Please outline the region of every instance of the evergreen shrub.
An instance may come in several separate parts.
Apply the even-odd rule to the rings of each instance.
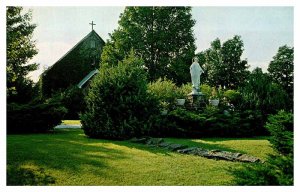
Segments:
[[[291,154],[286,156],[277,154],[278,155],[271,155],[268,157],[266,162],[262,163],[257,163],[245,165],[241,168],[235,169],[231,169],[230,172],[235,176],[234,181],[236,185],[258,186],[291,185],[293,185],[293,158]]]
[[[294,185],[294,178],[293,143],[293,114],[284,111],[280,111],[274,115],[270,115],[266,124],[266,128],[270,131],[271,135],[270,141],[273,147],[277,153],[269,156],[266,162],[262,163],[257,163],[244,166],[241,168],[231,170],[231,173],[234,175],[236,184],[241,185]]]
[[[268,122],[266,123],[266,127],[270,132],[272,136],[270,140],[271,143],[276,150],[280,153],[285,155],[294,153],[293,152],[293,114],[282,110],[277,113],[278,114],[272,115],[271,114],[268,118]]]
[[[195,111],[191,111],[180,108],[178,108],[170,112],[167,116],[168,121],[163,122],[166,123],[160,127],[165,131],[165,137],[171,136],[174,137],[241,137],[245,137],[261,135],[267,133],[263,127],[261,114],[257,111],[252,111],[250,110],[241,112],[233,111],[228,114],[224,113],[221,109],[215,107],[209,106],[203,111],[199,112]]]
[[[148,134],[155,121],[155,117],[159,114],[158,101],[147,90],[147,82],[146,73],[142,66],[143,64],[142,60],[135,58],[132,54],[122,62],[119,62],[117,66],[111,67],[105,66],[101,68],[99,73],[92,82],[88,93],[85,98],[86,106],[86,110],[81,116],[81,121],[84,131],[87,136],[95,138],[118,139],[128,139],[132,137],[138,137]]]
[[[83,90],[79,88],[76,86],[72,86],[62,93],[62,104],[68,109],[68,113],[65,115],[65,119],[79,119],[79,116],[80,112],[83,112],[85,107],[84,99],[84,95]]]
[[[50,103],[28,104],[23,104],[23,105],[12,103],[7,105],[7,134],[16,133],[36,133],[45,132],[53,130],[54,126],[60,124],[64,116],[67,112],[66,108],[62,106],[60,102],[48,102]]]

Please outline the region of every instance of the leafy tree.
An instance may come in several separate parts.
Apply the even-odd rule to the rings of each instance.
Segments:
[[[6,14],[7,21],[6,25],[7,29],[7,64],[6,68],[7,76],[7,94],[8,102],[26,102],[30,99],[32,91],[31,89],[33,82],[27,78],[28,73],[37,69],[38,64],[34,63],[27,64],[33,56],[37,54],[37,50],[35,46],[35,42],[32,39],[33,32],[36,26],[35,24],[31,24],[31,13],[30,11],[24,14],[22,13],[23,7],[7,7],[6,10],[7,16]]]
[[[111,38],[103,49],[102,58],[103,63],[115,63],[124,59],[131,49],[134,49],[135,53],[143,59],[151,81],[165,77],[179,84],[189,81],[189,76],[185,75],[189,73],[189,67],[196,48],[194,43],[195,41],[192,28],[196,22],[192,18],[190,7],[127,7],[120,17],[118,29],[113,32],[110,36]]]
[[[241,37],[236,35],[231,39],[228,40],[222,44],[218,38],[211,43],[211,48],[197,54],[198,57],[206,73],[204,77],[204,81],[210,85],[216,87],[220,85],[227,88],[231,89],[235,89],[241,85],[245,81],[247,76],[249,73],[247,69],[249,67],[246,60],[240,60],[244,49],[243,40],[242,42]]]
[[[274,82],[275,82],[280,85],[284,88],[291,98],[293,97],[293,82],[294,74],[293,76],[294,56],[294,48],[288,47],[287,45],[283,45],[285,46],[279,47],[277,54],[273,57],[273,59],[270,63],[268,69],[268,71]]]
[[[241,89],[241,93],[243,98],[243,108],[248,109],[256,110],[260,110],[265,116],[269,114],[274,113],[281,109],[285,109],[287,105],[286,100],[287,95],[280,85],[276,84],[277,83],[272,82],[270,77],[267,73],[263,73],[261,68],[256,68],[250,74],[247,81]]]

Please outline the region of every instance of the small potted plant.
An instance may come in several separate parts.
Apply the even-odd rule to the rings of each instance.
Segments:
[[[169,103],[168,103],[164,101],[162,102],[161,103],[161,108],[162,106],[161,114],[163,115],[167,115],[168,111]]]
[[[185,104],[185,94],[184,90],[180,89],[182,88],[177,88],[176,93],[177,91],[177,98],[179,99],[176,99],[177,103],[177,105],[182,106]]]
[[[220,101],[219,102],[219,97],[216,89],[215,86],[212,90],[212,93],[210,97],[209,102],[212,106],[218,106]]]

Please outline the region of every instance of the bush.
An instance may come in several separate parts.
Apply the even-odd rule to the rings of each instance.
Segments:
[[[85,99],[86,103],[86,111],[81,116],[81,121],[85,134],[90,137],[112,139],[127,139],[133,137],[137,137],[145,135],[149,133],[155,118],[155,115],[159,114],[158,102],[147,90],[146,74],[143,68],[142,69],[143,62],[132,55],[114,67],[102,67],[99,73],[92,82],[88,93]]]
[[[175,83],[174,84],[171,80],[163,79],[159,78],[157,81],[149,83],[148,86],[148,91],[158,100],[162,103],[167,103],[169,107],[170,107],[175,104],[175,102],[176,98],[180,97],[179,94],[180,96],[179,90]]]
[[[62,107],[60,102],[49,102],[51,103],[30,104],[20,105],[13,103],[7,105],[7,134],[16,133],[26,133],[45,132],[51,130],[58,124],[60,124],[61,120],[67,112],[66,108]]]
[[[270,115],[266,124],[266,127],[270,132],[272,136],[270,140],[271,143],[276,150],[280,153],[285,155],[294,153],[293,152],[293,114],[281,110],[275,115]]]
[[[224,92],[224,96],[227,102],[230,104],[234,105],[235,107],[240,105],[242,100],[240,92],[239,92],[235,90],[228,90]]]
[[[232,170],[231,172],[235,177],[235,182],[240,185],[293,185],[293,172],[294,168],[293,157],[293,114],[282,111],[280,111],[275,115],[270,115],[266,127],[271,133],[271,137],[270,141],[273,147],[278,153],[274,155],[270,155],[265,163],[261,164],[254,164],[242,167],[242,168]]]
[[[182,84],[180,88],[179,86],[179,91],[181,95],[182,98],[187,98],[188,94],[192,92],[192,84],[190,83],[186,83],[188,84]]]
[[[293,157],[290,155],[286,156],[280,155],[271,155],[265,163],[256,163],[242,166],[242,168],[230,170],[231,174],[235,175],[234,182],[238,185],[258,186],[267,185],[293,185]]]
[[[82,89],[81,89],[76,86],[72,86],[62,93],[62,104],[68,109],[68,113],[65,116],[66,119],[79,119],[79,113],[84,111],[85,104],[84,103],[84,95]]]
[[[168,121],[164,121],[165,124],[161,126],[163,129],[165,138],[169,136],[176,137],[238,137],[246,137],[260,135],[267,133],[264,128],[263,130],[261,114],[259,112],[250,110],[241,112],[234,111],[229,114],[225,113],[221,110],[217,108],[212,106],[208,106],[205,110],[201,112],[197,112],[189,111],[184,109],[178,108],[170,112],[167,116]]]
[[[211,96],[212,92],[212,88],[208,85],[207,84],[203,84],[201,85],[200,86],[200,90],[204,95],[205,99],[208,100]]]

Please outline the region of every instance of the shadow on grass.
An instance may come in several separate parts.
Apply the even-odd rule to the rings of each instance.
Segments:
[[[209,150],[218,150],[231,152],[238,153],[248,154],[248,152],[247,151],[239,150],[232,148],[227,145],[219,143],[218,142],[226,141],[230,141],[233,140],[238,142],[238,140],[260,140],[265,139],[266,141],[269,137],[258,137],[256,138],[209,138],[193,139],[189,139],[183,138],[185,139],[177,138],[164,138],[164,141],[167,142],[185,145],[189,147],[198,147],[203,148]],[[129,141],[125,143],[117,143],[128,147],[133,147],[141,150],[145,150],[150,152],[153,153],[162,153],[168,155],[171,153],[167,150],[162,148],[156,147],[152,147],[142,144],[130,143]]]
[[[7,145],[7,185],[44,185],[55,184],[55,176],[44,173],[44,170],[48,170],[50,169],[75,174],[80,174],[87,167],[92,170],[92,174],[97,175],[101,175],[104,169],[114,171],[113,168],[106,163],[111,160],[115,160],[127,158],[127,154],[120,150],[114,148],[108,145],[115,142],[103,140],[90,139],[85,136],[84,135],[81,130],[59,130],[49,134],[26,135],[25,137],[18,135],[12,135],[8,138]],[[28,168],[22,168],[26,165],[33,165],[38,168],[34,169]]]
[[[198,147],[203,148],[209,150],[219,150],[233,152],[245,153],[246,154],[247,152],[241,150],[237,150],[233,149],[221,144],[212,143],[208,143],[199,141],[193,141],[196,139],[189,139],[183,138],[185,139],[171,138],[164,138],[164,141],[167,142],[185,145],[189,147]],[[128,140],[126,141],[109,141],[118,145],[125,146],[131,148],[135,148],[135,149],[147,151],[151,153],[157,154],[161,154],[169,156],[172,151],[159,147],[151,146],[145,145],[147,144],[132,143]]]
[[[215,142],[225,141],[238,140],[255,140],[253,141],[258,140],[267,140],[271,137],[267,136],[257,136],[257,137],[237,138],[217,138],[219,137],[211,138],[202,138],[200,139],[204,141]]]
[[[26,168],[11,166],[10,165],[7,169],[7,185],[14,186],[29,185],[46,186],[44,185],[54,184],[55,182],[55,178],[46,173],[44,169],[42,168],[35,169],[31,168]]]
[[[9,135],[7,138],[7,185],[55,185],[55,177],[54,173],[61,174],[60,179],[71,179],[68,177],[89,173],[96,177],[103,175],[107,178],[112,176],[107,174],[107,172],[117,172],[116,168],[110,162],[118,163],[117,161],[122,159],[129,160],[132,156],[131,149],[135,149],[155,154],[160,154],[170,156],[175,155],[163,148],[151,147],[141,144],[132,143],[128,141],[115,141],[99,139],[92,139],[87,137],[81,129],[59,129],[47,134],[17,135]],[[207,149],[216,149],[234,152],[244,152],[231,149],[216,142],[219,141],[224,141],[227,139],[203,139],[195,141],[195,139],[184,139],[166,138],[165,141],[175,143],[183,144],[189,146],[201,147]],[[34,168],[26,168],[26,165],[32,166],[33,164]]]

